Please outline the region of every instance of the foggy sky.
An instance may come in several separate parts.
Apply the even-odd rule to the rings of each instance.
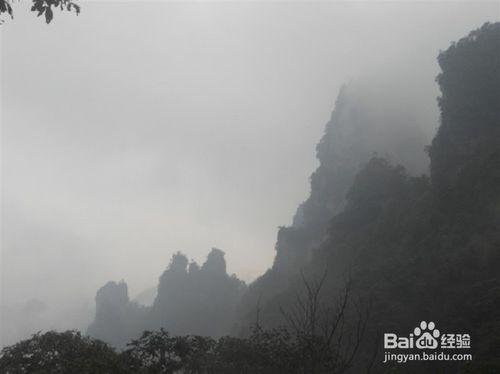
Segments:
[[[474,3],[294,3],[84,2],[81,16],[57,13],[49,26],[25,9],[29,4],[15,4],[15,19],[2,25],[2,104],[2,291],[0,304],[4,310],[37,298],[47,304],[46,325],[67,329],[92,312],[94,292],[108,280],[126,279],[132,296],[156,284],[173,253],[179,250],[201,263],[212,246],[224,249],[229,272],[250,281],[272,265],[277,226],[289,224],[296,208],[309,194],[309,176],[317,164],[314,150],[332,110],[340,85],[380,73],[394,80],[388,83],[389,90],[418,91],[420,105],[433,113],[428,129],[434,129],[438,122],[435,99],[438,94],[434,79],[439,70],[436,59],[438,52],[473,29],[498,18],[498,2]]]

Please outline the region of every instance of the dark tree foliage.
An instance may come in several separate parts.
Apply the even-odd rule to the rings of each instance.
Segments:
[[[72,0],[32,0],[32,4],[31,11],[36,12],[38,17],[43,15],[47,24],[48,24],[52,21],[54,14],[54,10],[67,11],[74,11],[78,15],[80,12],[80,6]],[[12,0],[0,0],[0,15],[6,14],[13,18],[14,14],[12,6]]]
[[[128,349],[122,353],[122,359],[125,366],[134,373],[169,374],[179,373],[194,374],[232,374],[237,373],[262,374],[337,374],[345,372],[349,368],[350,361],[344,361],[344,356],[337,351],[338,346],[334,347],[329,345],[324,336],[301,333],[285,327],[266,330],[255,326],[252,332],[247,338],[242,338],[226,336],[215,340],[209,337],[193,336],[170,336],[166,330],[147,331],[138,339],[128,344]]]
[[[124,356],[134,372],[139,373],[149,373],[153,374],[160,373],[173,373],[179,370],[185,366],[192,351],[188,338],[184,337],[173,337],[163,329],[156,331],[145,331],[139,339],[135,340],[128,344],[129,348],[125,351]]]
[[[331,344],[327,335],[312,335],[310,330],[297,330],[285,327],[265,330],[256,325],[249,337],[241,338],[227,336],[216,339],[199,336],[172,336],[166,330],[146,331],[137,339],[131,341],[123,352],[119,353],[103,342],[82,336],[78,332],[70,331],[61,333],[51,332],[35,334],[32,338],[3,349],[0,355],[0,373],[5,374],[155,374],[232,374],[236,373],[253,374],[338,374],[346,372],[354,355],[343,356],[338,343]]]
[[[103,342],[86,337],[75,331],[57,332],[52,331],[42,334],[35,334],[32,338],[20,342],[12,346],[4,348],[0,354],[0,374],[61,374],[70,373],[93,374],[119,374],[127,372],[118,354],[109,346]]]

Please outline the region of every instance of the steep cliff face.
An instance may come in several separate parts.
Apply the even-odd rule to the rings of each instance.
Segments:
[[[433,126],[425,122],[432,119],[432,113],[417,113],[428,109],[419,102],[418,93],[409,94],[403,98],[398,97],[398,89],[388,84],[397,77],[387,77],[387,82],[382,79],[367,79],[367,82],[353,82],[340,90],[330,119],[325,128],[325,133],[316,148],[316,154],[320,165],[311,177],[311,189],[310,196],[299,208],[293,225],[313,228],[323,225],[345,207],[346,195],[357,173],[366,162],[375,154],[402,165],[412,174],[417,175],[427,173],[428,161],[423,148],[431,141]],[[408,100],[415,100],[415,106],[408,105]]]
[[[165,328],[171,333],[177,335],[192,334],[217,337],[228,333],[234,321],[236,306],[247,285],[235,277],[227,275],[224,254],[221,250],[213,248],[204,264],[200,267],[194,262],[188,263],[187,257],[180,253],[174,254],[168,267],[160,277],[156,297],[152,306],[145,307],[129,300],[127,286],[124,282],[109,282],[98,291],[96,297],[96,318],[87,331],[90,335],[121,348],[133,338],[138,337],[143,330]]]
[[[331,219],[346,207],[346,197],[356,175],[367,161],[376,153],[404,165],[415,175],[427,171],[428,161],[424,148],[430,141],[433,126],[425,121],[432,117],[432,113],[416,113],[422,109],[422,105],[410,106],[404,103],[408,98],[400,99],[396,90],[382,86],[378,90],[368,87],[375,83],[371,81],[367,84],[356,82],[342,88],[339,93],[330,119],[325,127],[325,132],[316,149],[319,166],[311,177],[311,189],[309,197],[300,205],[294,217],[292,226],[280,228],[277,235],[276,254],[272,268],[250,286],[239,308],[243,321],[235,328],[238,330],[253,320],[259,303],[263,303],[286,290],[294,276],[310,261],[313,249],[319,247],[325,239]],[[281,317],[276,314],[274,319],[277,323]],[[395,77],[386,77],[389,81]],[[376,83],[385,81],[378,79]]]

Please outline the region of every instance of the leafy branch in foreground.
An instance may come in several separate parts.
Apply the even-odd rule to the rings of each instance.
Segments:
[[[48,24],[52,21],[54,14],[54,9],[59,9],[62,11],[74,11],[78,15],[80,12],[80,6],[72,0],[32,0],[32,4],[31,11],[36,12],[38,17],[44,15],[46,23]],[[12,18],[13,18],[14,14],[12,6],[12,0],[0,0],[0,15],[6,14]]]

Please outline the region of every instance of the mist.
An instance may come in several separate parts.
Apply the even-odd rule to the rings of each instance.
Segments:
[[[314,150],[323,133],[342,85],[350,87],[372,108],[415,116],[400,128],[418,129],[420,143],[429,145],[439,124],[436,77],[439,71],[436,55],[471,30],[499,16],[497,2],[381,3],[350,2],[280,3],[84,2],[81,16],[60,13],[50,26],[31,16],[26,4],[16,4],[15,20],[2,25],[2,158],[1,317],[0,344],[11,344],[39,330],[85,329],[94,318],[96,291],[110,280],[126,280],[132,298],[155,285],[175,252],[180,251],[201,264],[213,246],[224,250],[228,273],[250,283],[273,265],[277,227],[291,224],[298,205],[310,195],[309,177],[317,166]],[[412,174],[428,173],[428,160],[422,146],[422,158],[407,166]],[[394,131],[390,143],[408,133]],[[406,163],[404,158],[392,155],[396,162]]]

